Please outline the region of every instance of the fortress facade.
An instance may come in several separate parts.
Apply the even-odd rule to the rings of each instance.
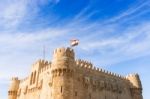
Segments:
[[[142,88],[140,79],[138,74],[131,74],[125,77],[122,76],[93,66],[92,63],[82,60],[75,60],[75,54],[72,48],[59,48],[55,50],[54,49],[53,58],[51,62],[43,60],[40,60],[36,62],[32,65],[31,73],[27,76],[27,78],[21,80],[16,77],[12,78],[8,93],[8,99],[143,99],[142,94]]]

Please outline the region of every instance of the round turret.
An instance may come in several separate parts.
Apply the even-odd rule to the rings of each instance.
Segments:
[[[74,59],[74,53],[73,49],[69,48],[67,48],[61,47],[63,48],[58,48],[54,50],[53,57],[53,58],[57,59],[55,58],[67,57],[73,59]]]
[[[142,88],[141,82],[138,74],[131,74],[126,77],[131,83],[132,83],[133,87],[138,88]]]
[[[13,77],[15,78],[12,78],[11,85],[10,84],[9,88],[10,91],[14,91],[18,90],[19,84],[20,81],[19,81],[17,77]]]
[[[17,95],[17,92],[19,87],[20,79],[19,81],[17,77],[15,77],[13,78],[12,79],[8,92],[8,99],[16,99]]]
[[[54,50],[53,58],[51,67],[52,69],[51,68],[52,80],[53,78],[52,82],[52,86],[51,86],[53,90],[52,91],[52,99],[72,99],[73,91],[73,75],[75,67],[76,63],[75,65],[74,53],[73,49],[69,48],[56,48],[58,49]]]
[[[52,64],[52,69],[61,68],[71,68],[75,61],[74,60],[74,55],[75,57],[73,49],[69,48],[56,48],[58,49],[54,50]]]
[[[126,77],[131,83],[132,84],[131,87],[131,92],[133,99],[143,99],[142,92],[142,87],[140,79],[138,74],[130,74],[130,75]]]

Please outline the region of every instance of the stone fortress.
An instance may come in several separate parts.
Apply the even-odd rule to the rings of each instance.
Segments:
[[[16,77],[12,78],[8,93],[8,99],[143,99],[142,94],[142,87],[140,79],[138,74],[131,74],[125,77],[93,66],[92,63],[82,60],[75,60],[75,54],[72,48],[58,48],[54,50],[53,57],[53,58],[51,62],[43,60],[40,60],[34,63],[32,66],[31,72],[27,78],[21,80]]]

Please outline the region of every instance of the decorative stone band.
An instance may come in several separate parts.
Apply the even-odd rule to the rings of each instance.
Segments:
[[[64,69],[61,68],[59,69],[60,68],[52,70],[52,77],[60,76],[64,76],[64,75],[68,76],[72,76],[73,72],[73,70],[64,68]]]
[[[17,91],[8,91],[8,95],[17,95]]]

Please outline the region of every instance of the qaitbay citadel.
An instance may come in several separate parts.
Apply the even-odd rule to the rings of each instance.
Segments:
[[[92,63],[84,60],[78,59],[75,58],[75,53],[73,49],[71,48],[57,48],[55,51],[54,49],[52,61],[40,60],[39,60],[32,65],[30,74],[24,79],[18,79],[17,77],[13,77],[8,91],[8,99],[143,99],[142,92],[142,87],[140,79],[138,74],[131,74],[127,76],[122,76],[118,74],[107,71],[100,68],[98,68],[92,65]]]

